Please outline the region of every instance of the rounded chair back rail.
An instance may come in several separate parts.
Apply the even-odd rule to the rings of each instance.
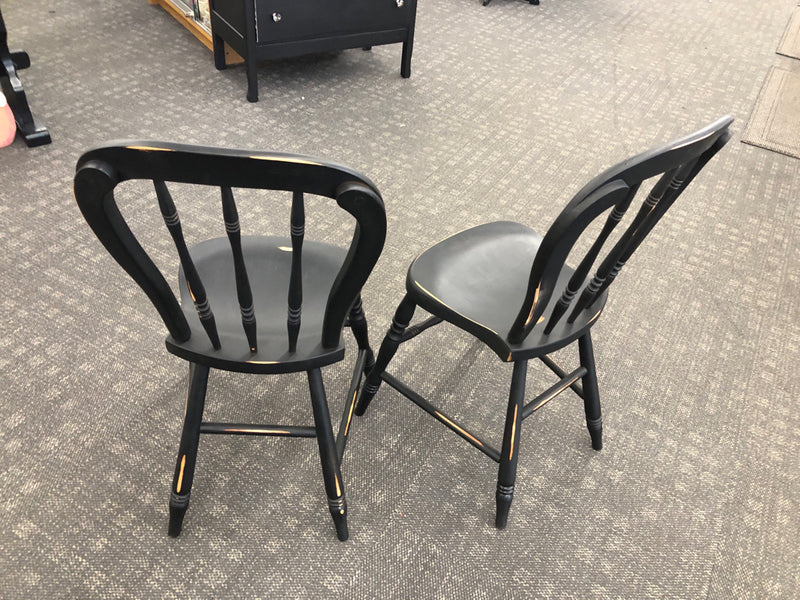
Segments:
[[[194,265],[182,231],[180,219],[166,182],[173,182],[220,187],[222,218],[230,243],[236,275],[236,291],[242,318],[242,325],[252,353],[257,352],[257,317],[254,313],[250,281],[241,248],[239,219],[232,187],[291,191],[291,211],[288,230],[292,248],[292,273],[287,300],[287,349],[294,352],[302,319],[302,254],[305,220],[304,193],[332,198],[356,220],[355,231],[343,265],[329,292],[321,338],[324,347],[329,348],[339,344],[342,325],[382,250],[386,232],[386,219],[382,198],[373,183],[355,171],[333,163],[301,155],[215,148],[146,141],[125,141],[106,144],[87,151],[78,161],[75,179],[75,195],[82,213],[97,236],[115,259],[143,289],[160,314],[171,336],[179,342],[187,340],[192,333],[182,310],[165,278],[130,230],[114,200],[114,188],[125,180],[152,179],[163,218],[175,244],[183,271],[200,321],[214,348],[219,349],[220,341],[214,318],[214,307],[209,304],[203,283]]]

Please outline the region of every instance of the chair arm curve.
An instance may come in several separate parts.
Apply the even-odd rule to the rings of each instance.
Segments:
[[[335,280],[329,295],[323,324],[322,347],[331,347],[339,344],[342,326],[352,305],[366,282],[383,249],[387,229],[385,209],[381,196],[372,188],[359,181],[348,181],[339,185],[336,192],[336,202],[356,219],[356,228],[345,260]]]
[[[178,302],[163,275],[149,257],[127,225],[115,201],[113,191],[120,180],[116,172],[108,163],[98,160],[79,161],[74,181],[74,192],[77,203],[86,221],[109,253],[143,290],[155,307],[173,338],[180,342],[190,338],[190,329]]]

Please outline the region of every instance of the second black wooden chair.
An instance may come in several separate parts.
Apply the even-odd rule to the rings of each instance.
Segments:
[[[359,293],[382,251],[386,233],[386,217],[380,193],[368,179],[349,169],[304,156],[208,148],[149,142],[112,143],[89,151],[78,160],[74,195],[85,218],[106,249],[148,295],[170,333],[165,341],[168,351],[190,362],[190,385],[170,502],[169,534],[178,536],[189,503],[200,433],[305,437],[317,437],[329,507],[340,541],[348,538],[345,497],[340,465],[362,372],[374,363]],[[314,427],[255,424],[203,422],[207,380],[211,369],[271,375],[307,371],[314,422]],[[181,303],[177,300],[165,278],[131,232],[116,204],[114,188],[125,180],[151,180],[163,218],[176,247],[180,263],[179,284]],[[167,181],[219,187],[222,210],[218,231],[227,233],[188,248]],[[242,236],[232,188],[254,188],[286,191],[291,215],[287,223],[290,236]],[[305,239],[305,193],[332,198],[356,220],[349,249]],[[334,438],[320,369],[345,358],[341,332],[347,320],[360,347],[338,435]]]
[[[586,421],[595,451],[602,448],[601,410],[590,329],[596,323],[605,305],[608,287],[647,234],[708,161],[726,144],[732,119],[727,116],[693,134],[619,163],[589,182],[562,211],[544,237],[525,226],[514,222],[494,222],[458,233],[422,253],[410,266],[406,281],[406,294],[398,307],[375,364],[364,383],[355,412],[361,416],[383,380],[499,464],[496,498],[496,527],[505,528],[514,491],[522,421],[569,387],[584,399]],[[514,363],[501,451],[494,448],[385,371],[398,346],[444,320],[480,339],[503,361]],[[560,378],[556,383],[535,398],[525,403],[527,360],[539,358]],[[643,181],[659,177],[629,225],[600,260],[604,246],[630,206]],[[588,225],[603,214],[608,214],[598,236],[575,269],[566,265],[569,253]],[[568,373],[547,355],[578,341],[579,366]],[[408,327],[417,306],[432,314],[428,320]],[[599,263],[594,275],[590,276],[594,263]]]

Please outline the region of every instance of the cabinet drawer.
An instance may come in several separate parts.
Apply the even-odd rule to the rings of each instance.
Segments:
[[[255,0],[256,18],[256,43],[261,44],[358,32],[377,31],[407,27],[414,18],[416,0]]]

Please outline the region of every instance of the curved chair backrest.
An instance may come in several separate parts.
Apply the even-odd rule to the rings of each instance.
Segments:
[[[377,189],[367,178],[345,167],[298,155],[246,151],[144,141],[112,142],[90,150],[78,160],[74,186],[75,196],[85,219],[109,252],[145,292],[158,311],[173,338],[180,343],[190,338],[191,331],[178,302],[162,274],[136,239],[119,211],[114,198],[114,187],[126,180],[152,180],[163,218],[176,246],[182,267],[200,319],[213,346],[220,348],[212,307],[208,305],[203,284],[194,266],[183,236],[180,220],[165,182],[176,182],[219,187],[225,228],[231,245],[243,326],[252,352],[256,352],[256,323],[248,275],[242,254],[238,216],[231,188],[249,188],[292,191],[290,227],[292,244],[292,264],[287,305],[287,333],[289,350],[293,351],[300,325],[300,308],[302,300],[301,266],[305,216],[304,197],[306,193],[332,198],[356,220],[355,231],[345,260],[328,296],[324,316],[321,344],[327,348],[338,346],[343,322],[382,251],[386,233],[386,218],[383,202]]]
[[[730,139],[729,125],[734,121],[731,117],[724,117],[697,132],[619,163],[590,181],[570,202],[556,219],[545,236],[533,263],[526,297],[508,336],[510,343],[521,343],[539,321],[551,301],[557,302],[544,329],[547,334],[567,314],[568,323],[574,321],[581,312],[591,306],[595,299],[607,289],[625,263],[658,221],[703,167]],[[612,208],[598,236],[577,267],[566,288],[556,301],[553,295],[557,282],[572,247],[587,227],[600,215]],[[643,181],[661,175],[630,224],[602,260],[588,284],[586,280],[605,243],[628,209]]]

